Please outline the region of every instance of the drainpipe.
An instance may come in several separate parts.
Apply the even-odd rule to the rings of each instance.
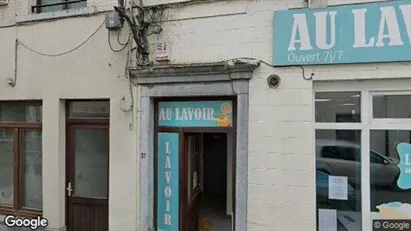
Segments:
[[[14,76],[12,78],[8,78],[7,81],[9,82],[7,82],[11,87],[15,87],[17,79],[17,71],[18,63],[17,65],[18,59],[17,55],[18,51],[18,45],[19,43],[17,38],[15,41],[15,48],[14,65]]]

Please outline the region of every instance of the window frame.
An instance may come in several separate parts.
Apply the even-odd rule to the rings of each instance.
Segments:
[[[370,171],[371,166],[370,143],[370,136],[371,130],[411,130],[411,119],[373,119],[373,106],[372,97],[376,95],[411,95],[411,79],[381,80],[370,80],[363,81],[355,81],[315,82],[313,85],[313,98],[312,102],[314,103],[313,112],[315,116],[315,92],[344,92],[361,91],[361,97],[360,104],[361,112],[361,122],[351,123],[327,123],[315,122],[315,130],[361,130],[361,182],[368,182],[361,184],[361,206],[362,230],[372,230],[371,201]],[[315,144],[313,149],[316,150]]]
[[[22,146],[22,135],[23,131],[42,131],[42,117],[40,122],[29,122],[7,121],[0,121],[0,130],[12,130],[13,132],[13,189],[13,207],[0,206],[0,214],[4,215],[11,214],[22,217],[32,217],[41,216],[43,212],[43,209],[38,209],[24,208],[21,203],[22,199],[22,190],[23,180],[22,175],[23,166],[22,168],[23,161],[22,157],[23,153]],[[0,106],[38,106],[42,107],[42,101],[0,101]]]
[[[63,11],[72,8],[68,8],[67,5],[73,3],[88,2],[88,0],[62,0],[62,3],[55,5],[56,6],[62,5],[63,7],[63,9],[57,11]],[[42,10],[43,7],[41,7],[43,4],[43,0],[36,0],[35,5],[34,4],[31,8],[31,12],[34,13],[43,13]],[[56,10],[55,12],[57,12]]]

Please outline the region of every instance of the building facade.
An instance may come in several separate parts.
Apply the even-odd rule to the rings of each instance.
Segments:
[[[404,226],[409,223],[384,222],[383,219],[406,220],[411,218],[409,162],[411,125],[409,103],[411,98],[410,55],[407,51],[410,45],[411,1],[328,0],[327,6],[309,8],[307,1],[244,0],[228,1],[146,0],[125,4],[134,8],[126,13],[140,15],[144,9],[148,33],[135,33],[143,40],[131,41],[123,51],[114,52],[125,46],[130,27],[126,26],[116,31],[104,29],[105,14],[118,5],[118,1],[91,1],[76,3],[76,9],[48,9],[53,12],[36,11],[35,3],[14,1],[0,8],[1,21],[0,34],[0,78],[4,81],[0,93],[2,104],[31,106],[19,121],[12,121],[18,110],[3,113],[4,155],[12,148],[14,158],[3,159],[2,172],[36,184],[31,184],[35,193],[27,194],[24,190],[30,186],[16,187],[12,177],[3,179],[1,192],[4,215],[16,212],[21,216],[37,214],[35,209],[25,209],[29,200],[24,195],[33,195],[32,202],[49,221],[48,229],[89,230],[170,230],[192,231],[204,226],[213,226],[215,230],[286,231],[378,230],[379,226]],[[32,131],[41,141],[41,161],[25,165],[24,139],[26,130]],[[97,226],[81,221],[85,217],[101,221]],[[84,41],[88,41],[78,49],[63,55],[58,54],[71,50]],[[41,163],[42,172],[35,174],[35,167]],[[97,154],[91,161],[84,154]],[[27,168],[13,168],[15,162]],[[98,144],[109,143],[105,150]]]
[[[118,5],[117,1],[86,1],[68,4],[55,4],[63,1],[9,1],[7,5],[0,6],[0,62],[2,115],[1,123],[2,137],[1,182],[1,231],[6,227],[4,220],[5,215],[12,214],[22,217],[32,217],[40,214],[48,220],[48,230],[85,230],[137,230],[135,217],[137,206],[137,167],[136,163],[137,125],[130,110],[131,103],[129,85],[125,70],[127,63],[128,47],[120,52],[113,52],[108,45],[107,37],[108,32],[105,26],[105,12],[113,10],[113,6]],[[118,50],[124,46],[118,43],[115,33],[110,35],[113,49]],[[127,42],[128,32],[119,36],[122,44]],[[98,225],[90,226],[97,220],[101,221]],[[26,129],[29,134],[25,137]]]

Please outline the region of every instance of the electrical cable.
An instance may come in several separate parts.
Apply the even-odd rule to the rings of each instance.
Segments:
[[[35,49],[30,48],[23,43],[22,44],[19,40],[19,45],[23,46],[24,47],[28,50],[36,54],[41,56],[54,57],[62,56],[70,53],[75,51],[87,43],[102,27],[105,23],[105,20],[103,20],[103,21],[99,27],[83,42],[79,45],[72,49],[62,53],[54,54],[49,54],[41,53],[37,51],[33,50]]]
[[[120,31],[121,33],[120,29],[117,34],[117,41],[120,45],[124,46],[128,44],[129,40],[129,38],[127,42],[123,43],[120,41]]]
[[[129,44],[131,38],[131,34],[130,33],[132,32],[129,32],[129,36],[127,41],[124,43],[123,44],[120,40],[120,36],[121,30],[118,30],[117,37],[117,41],[120,45],[124,46],[128,45],[128,42]],[[130,26],[129,29],[131,30]]]
[[[110,34],[110,30],[108,30],[108,34],[107,38],[110,49],[114,52],[120,52],[124,50],[128,45],[128,44],[130,41],[131,34],[129,33],[128,41],[126,43],[123,47],[117,50],[112,47]]]
[[[131,26],[129,24],[129,32],[127,40],[125,43],[122,43],[120,40],[120,29],[117,33],[117,41],[120,45],[124,46],[123,47],[117,50],[113,48],[113,47],[111,43],[110,29],[108,32],[108,42],[110,49],[114,52],[120,52],[124,50],[128,45],[130,42],[132,34]],[[128,10],[129,9],[126,9],[126,13]]]

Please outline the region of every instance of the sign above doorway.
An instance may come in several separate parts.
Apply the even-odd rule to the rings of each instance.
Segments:
[[[232,101],[174,101],[172,102],[159,102],[158,115],[159,126],[174,127],[232,127],[233,110]]]
[[[411,61],[411,6],[411,1],[405,0],[373,3],[339,6],[313,10],[303,9],[280,11],[274,13],[274,53],[273,64],[277,66],[304,65],[333,64],[356,63]]]

